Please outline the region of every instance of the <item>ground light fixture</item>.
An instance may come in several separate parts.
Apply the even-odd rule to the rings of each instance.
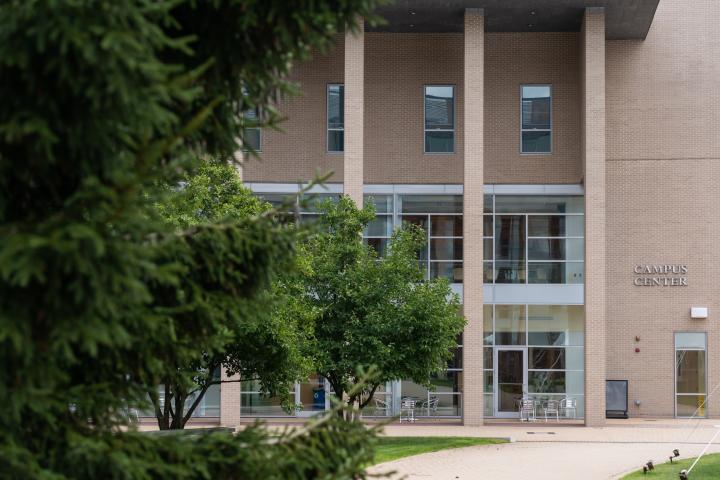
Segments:
[[[674,449],[672,453],[674,454],[669,457],[671,463],[673,463],[673,459],[679,457],[679,451],[678,449]]]
[[[650,471],[654,470],[654,466],[652,460],[650,460],[644,465],[643,466],[643,473],[645,474],[649,472]]]
[[[706,452],[711,444],[713,443],[720,433],[720,425],[714,425],[715,428],[718,429],[714,435],[710,440],[705,446],[701,452],[696,458],[688,470],[683,469],[679,473],[679,480],[688,480],[689,476],[693,469],[700,459]],[[678,450],[673,450],[674,455],[676,452],[679,454]]]

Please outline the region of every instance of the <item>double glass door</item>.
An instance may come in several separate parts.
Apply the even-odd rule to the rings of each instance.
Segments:
[[[495,349],[495,363],[496,367],[495,384],[495,416],[507,418],[518,417],[518,402],[527,391],[527,384],[528,380],[527,369],[527,349],[520,347],[500,347]]]

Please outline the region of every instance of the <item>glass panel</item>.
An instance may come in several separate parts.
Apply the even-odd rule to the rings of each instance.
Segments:
[[[520,261],[525,259],[525,216],[519,215],[495,216],[495,260],[507,260]]]
[[[366,228],[364,236],[370,236],[374,237],[381,236],[390,236],[392,233],[392,217],[388,215],[380,215],[370,222]]]
[[[495,305],[495,339],[496,345],[526,345],[526,340],[525,330],[526,326],[525,305]]]
[[[373,396],[362,412],[364,416],[383,417],[392,415],[392,392],[387,388],[389,384],[378,386]]]
[[[366,206],[371,204],[375,206],[376,212],[377,214],[386,213],[393,213],[393,199],[392,195],[364,195],[364,202]]]
[[[281,194],[265,193],[256,193],[255,195],[259,198],[271,204],[275,208],[283,207],[286,209],[293,209],[298,200],[296,195]]]
[[[454,131],[441,131],[427,130],[425,133],[425,153],[452,153],[454,150]]]
[[[328,110],[327,114],[328,124],[328,128],[337,128],[342,129],[344,126],[344,85],[328,85],[328,93],[327,106]]]
[[[404,195],[400,197],[402,213],[463,213],[463,200],[462,195]]]
[[[289,414],[282,409],[280,398],[278,397],[271,397],[258,393],[241,393],[241,415],[250,416],[282,416]]]
[[[699,350],[680,350],[676,352],[677,376],[676,393],[705,393],[706,389],[705,380],[706,376],[705,367],[705,351]]]
[[[706,336],[704,332],[679,332],[675,334],[675,347],[679,349],[681,348],[690,349],[706,349]]]
[[[566,347],[565,350],[567,370],[584,370],[584,347]]]
[[[540,263],[534,262],[528,263],[528,281],[532,284],[579,284],[583,283],[583,278],[584,262],[544,262]]]
[[[459,392],[459,381],[458,372],[452,371],[446,371],[430,378],[430,383],[434,388],[431,392],[438,393],[448,393]]]
[[[493,216],[491,215],[484,215],[483,234],[484,237],[493,237]]]
[[[463,264],[460,262],[430,262],[430,274],[431,278],[445,278],[452,283],[463,283]]]
[[[429,400],[426,405],[421,404],[421,410],[420,415],[439,416],[460,416],[461,412],[461,395],[457,394],[442,394],[434,395],[431,391]],[[423,410],[427,410],[426,414]]]
[[[483,366],[486,369],[492,369],[494,364],[493,353],[493,348],[491,347],[484,347],[484,351]]]
[[[325,393],[326,395],[324,378],[317,376],[313,376],[306,382],[300,383],[300,399],[301,409],[304,411],[320,411],[325,410]]]
[[[565,393],[566,389],[565,378],[565,372],[555,371],[528,371],[528,388],[530,393]]]
[[[412,399],[418,402],[418,408],[421,402],[426,401],[428,397],[428,389],[421,385],[415,383],[411,381],[403,380],[401,383],[401,399],[406,399],[404,398]]]
[[[483,388],[485,393],[492,393],[494,390],[493,374],[493,370],[484,370],[483,375],[484,379]]]
[[[529,348],[529,361],[528,368],[531,369],[556,370],[563,370],[566,368],[565,353],[565,348]]]
[[[486,283],[493,283],[493,265],[492,261],[485,261],[483,267],[484,265],[483,276],[483,282]]]
[[[515,262],[497,261],[495,264],[495,283],[526,283],[525,262]]]
[[[487,239],[487,238],[483,240],[483,248],[484,260],[492,260],[493,258],[493,239],[491,238]]]
[[[566,240],[564,239],[532,239],[528,239],[528,260],[565,260]]]
[[[344,152],[344,130],[328,130],[328,152]]]
[[[430,239],[430,260],[462,260],[463,254],[463,239]]]
[[[486,345],[491,345],[494,343],[493,326],[493,305],[483,305],[483,321],[484,339],[483,343]],[[490,368],[486,364],[485,368]],[[487,356],[486,358],[486,362],[487,364]]]
[[[547,237],[584,236],[584,216],[580,215],[573,215],[569,216],[555,215],[548,216],[544,215],[530,215],[528,218],[528,236]]]
[[[560,196],[524,195],[525,196],[513,195],[496,195],[495,202],[496,213],[583,213],[584,209],[584,198],[581,196]]]
[[[694,416],[699,417],[706,417],[705,395],[676,395],[677,403],[677,417],[690,417]]]
[[[338,203],[340,196],[339,194],[325,193],[313,193],[311,194],[306,194],[302,199],[300,209],[301,212],[318,212],[322,204],[329,201],[333,203]]]
[[[192,416],[205,417],[220,417],[220,385],[211,385],[206,392],[200,404],[196,409]],[[188,401],[194,401],[196,397],[192,396]]]
[[[522,129],[550,129],[551,115],[550,86],[522,86]]]
[[[584,311],[582,305],[528,305],[528,344],[533,345],[584,345]]]
[[[404,215],[400,218],[403,224],[411,224],[416,225],[420,227],[427,232],[428,222],[428,215]]]
[[[425,86],[425,129],[454,129],[454,109],[453,92],[454,88],[451,86]]]
[[[366,244],[371,246],[375,250],[379,257],[385,256],[389,242],[389,239],[385,238],[366,238],[364,240]]]
[[[522,131],[522,153],[551,153],[551,133],[548,131]]]
[[[517,412],[517,401],[523,397],[523,381],[524,363],[522,350],[498,350],[498,367],[497,371],[498,379],[498,410],[504,412]]]
[[[457,347],[452,349],[452,353],[453,355],[449,361],[448,359],[447,366],[448,369],[462,369],[463,367],[462,358],[463,360],[463,347]]]
[[[260,142],[261,130],[258,128],[244,128],[243,133],[242,145],[245,150],[252,151],[260,151],[261,147]]]
[[[484,396],[484,417],[494,417],[494,395],[490,393],[490,394],[486,393]]]
[[[584,394],[584,371],[565,371],[566,385],[566,393],[570,395],[580,395]]]
[[[463,222],[462,224],[463,217],[460,215],[433,215],[430,220],[431,226],[431,236],[451,237],[454,236],[459,237],[463,237]]]
[[[492,213],[493,209],[493,196],[489,194],[485,194],[483,202],[484,202],[484,213]]]

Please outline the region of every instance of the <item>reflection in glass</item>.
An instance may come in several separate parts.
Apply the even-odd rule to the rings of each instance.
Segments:
[[[525,309],[525,305],[495,305],[495,339],[496,345],[525,345],[526,338],[525,333],[526,322]]]

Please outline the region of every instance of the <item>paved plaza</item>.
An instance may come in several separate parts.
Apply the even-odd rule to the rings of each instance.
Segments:
[[[394,478],[423,479],[531,479],[535,480],[554,479],[612,479],[639,468],[650,459],[659,464],[666,461],[674,448],[679,449],[682,458],[697,456],[716,431],[715,425],[720,425],[720,420],[635,420],[609,421],[608,426],[601,428],[539,423],[490,425],[476,428],[448,425],[390,425],[385,430],[386,436],[470,436],[512,438],[511,444],[479,446],[436,452],[402,459],[375,466],[372,472],[396,471]],[[720,452],[720,445],[711,445],[709,452]]]

